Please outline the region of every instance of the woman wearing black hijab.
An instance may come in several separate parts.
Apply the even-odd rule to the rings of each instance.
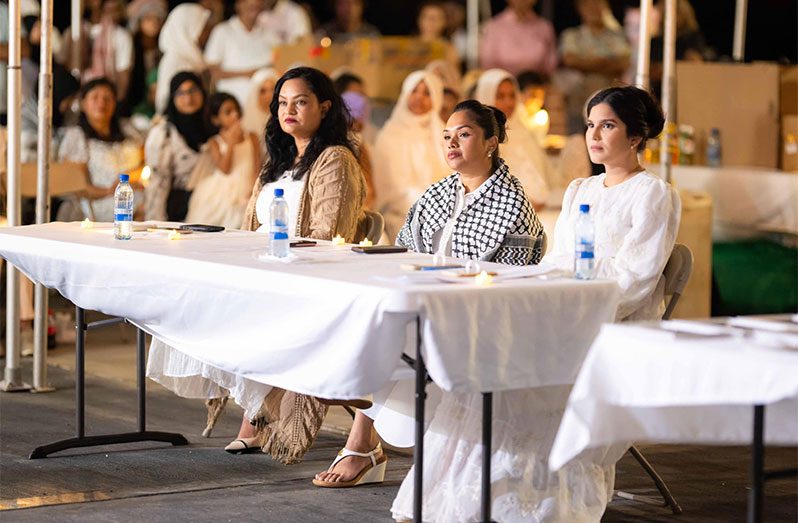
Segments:
[[[145,159],[151,170],[150,180],[145,192],[145,220],[184,221],[188,208],[188,203],[191,193],[189,187],[192,172],[200,156],[200,149],[211,134],[207,128],[204,116],[206,96],[201,80],[196,74],[189,72],[179,72],[170,80],[170,98],[165,113],[165,119],[151,129],[145,145]]]

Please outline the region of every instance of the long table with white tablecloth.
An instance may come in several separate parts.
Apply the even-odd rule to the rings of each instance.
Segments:
[[[407,264],[430,264],[432,256],[409,253],[366,255],[324,241],[313,247],[295,248],[288,259],[280,260],[265,256],[267,236],[253,232],[195,233],[171,240],[165,231],[137,231],[131,241],[114,240],[110,224],[95,224],[87,229],[76,223],[56,223],[0,230],[0,254],[34,280],[57,290],[79,307],[129,319],[189,357],[224,372],[269,385],[327,398],[352,398],[375,392],[387,384],[402,358],[408,321],[416,321],[423,341],[416,359],[416,458],[415,517],[421,520],[421,499],[425,382],[426,373],[444,390],[483,392],[488,406],[494,391],[573,383],[590,343],[602,323],[614,320],[620,293],[614,281],[579,281],[560,277],[543,267],[515,268],[486,263],[482,267],[495,273],[493,283],[479,285],[475,279],[454,276],[443,282],[439,271],[406,271]],[[490,407],[483,418],[487,431],[483,477],[490,478]],[[76,439],[49,445],[47,451],[84,443],[81,433]],[[490,489],[483,486],[483,514],[490,514]]]
[[[169,241],[165,232],[136,232],[132,241],[114,240],[109,224],[84,229],[77,223],[54,223],[0,230],[0,254],[34,280],[57,290],[80,307],[130,319],[181,351],[214,366],[263,383],[325,397],[352,398],[376,391],[389,379],[403,353],[406,313],[422,314],[424,349],[429,375],[443,390],[490,391],[572,383],[587,349],[602,323],[613,320],[618,300],[617,284],[609,281],[582,282],[566,278],[524,277],[498,281],[517,270],[489,263],[483,266],[501,274],[492,285],[440,282],[434,274],[409,273],[402,264],[429,263],[432,257],[413,253],[365,255],[322,242],[316,247],[291,250],[296,256],[289,264],[263,258],[266,236],[251,232],[197,233]]]

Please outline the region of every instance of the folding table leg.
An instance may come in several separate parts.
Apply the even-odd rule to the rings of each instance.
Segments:
[[[763,440],[765,407],[757,404],[754,408],[753,441],[752,446],[751,475],[751,490],[749,494],[747,521],[749,523],[760,523],[762,520],[764,477],[764,445]]]
[[[423,487],[424,436],[425,426],[425,409],[427,374],[422,355],[421,324],[421,319],[419,315],[416,319],[416,357],[415,361],[416,377],[415,406],[416,425],[415,436],[414,469],[414,522],[423,522],[422,515]]]
[[[492,522],[491,507],[491,466],[492,444],[492,392],[482,393],[483,400],[482,433],[482,452],[481,517],[481,521],[485,523]]]
[[[85,332],[90,329],[118,323],[125,320],[119,319],[102,320],[88,325],[85,321],[85,312],[81,307],[76,307],[76,366],[75,387],[76,409],[76,437],[59,441],[38,447],[31,452],[29,459],[39,459],[60,451],[72,448],[86,447],[147,441],[156,441],[170,443],[174,446],[187,445],[188,441],[180,434],[155,431],[146,431],[145,406],[145,333],[139,329],[137,334],[138,428],[137,432],[91,436],[85,437]]]

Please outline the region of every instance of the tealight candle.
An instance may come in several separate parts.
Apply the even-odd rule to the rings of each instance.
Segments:
[[[363,239],[359,244],[359,246],[364,247],[369,247],[373,246],[373,242],[372,241],[368,239]]]
[[[335,246],[342,246],[346,244],[346,243],[345,239],[341,236],[340,235],[336,235],[332,240],[332,245]]]
[[[170,230],[168,234],[168,239],[171,240],[177,240],[181,238],[181,234],[176,230]]]
[[[86,218],[81,223],[81,228],[85,229],[89,229],[93,228],[93,223],[90,219]]]
[[[486,286],[491,284],[494,278],[490,274],[483,270],[479,274],[474,277],[476,285],[482,286]]]

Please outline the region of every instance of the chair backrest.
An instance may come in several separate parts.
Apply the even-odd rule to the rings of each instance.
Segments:
[[[366,238],[376,245],[381,238],[384,228],[384,217],[378,212],[366,210],[365,213],[367,219],[368,229]]]
[[[683,291],[686,286],[692,272],[693,260],[693,256],[690,250],[686,245],[677,243],[674,247],[663,272],[665,283],[664,295],[667,302],[666,309],[662,318],[666,320],[670,318]]]

